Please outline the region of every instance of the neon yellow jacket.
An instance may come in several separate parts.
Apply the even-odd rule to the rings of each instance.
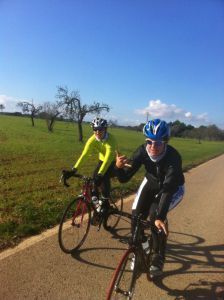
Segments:
[[[87,160],[89,155],[94,152],[98,152],[99,154],[99,160],[103,162],[98,172],[98,174],[100,174],[104,175],[106,172],[111,163],[115,160],[116,155],[115,151],[117,150],[117,143],[114,137],[114,136],[109,133],[105,133],[107,134],[107,138],[103,140],[99,141],[96,138],[94,134],[88,139],[81,155],[77,161],[74,166],[74,168],[78,169],[83,163],[83,162]]]

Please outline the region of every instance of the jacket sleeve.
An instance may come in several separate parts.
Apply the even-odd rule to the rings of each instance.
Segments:
[[[83,163],[87,158],[92,151],[94,139],[91,136],[86,143],[81,155],[80,156],[76,162],[74,166],[74,168],[78,169]]]
[[[158,219],[164,221],[166,218],[168,212],[172,197],[172,194],[168,192],[165,192],[161,194],[159,204],[156,215],[156,219]]]
[[[112,162],[114,159],[115,154],[114,156],[115,151],[114,146],[113,148],[110,144],[106,145],[106,151],[105,155],[104,160],[98,172],[98,174],[100,174],[104,175]]]
[[[164,181],[163,181],[161,189],[159,193],[161,195],[160,198],[159,205],[157,211],[157,218],[163,221],[166,219],[167,214],[172,198],[173,194],[177,191],[178,187],[180,184],[180,177],[181,179],[183,175],[182,172],[182,160],[180,155],[174,155],[170,160],[167,166],[167,168]]]
[[[168,163],[164,181],[163,181],[161,189],[161,192],[168,192],[173,193],[177,188],[179,186],[180,178],[182,178],[182,161],[180,156],[178,156],[174,158]]]

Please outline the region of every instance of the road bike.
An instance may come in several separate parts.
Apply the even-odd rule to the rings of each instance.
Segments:
[[[82,188],[81,193],[68,204],[63,214],[62,218],[60,222],[58,234],[58,239],[61,250],[66,253],[71,253],[76,250],[77,250],[82,246],[88,235],[91,223],[91,220],[93,220],[93,215],[98,222],[98,230],[100,230],[102,224],[107,231],[113,230],[117,225],[121,217],[122,216],[118,214],[123,211],[123,199],[122,192],[117,188],[112,188],[109,198],[104,198],[101,196],[99,196],[99,202],[100,206],[96,207],[92,199],[92,192],[94,189],[94,182],[93,178],[84,176],[80,174],[75,174],[72,176],[81,179],[82,183]],[[68,186],[67,181],[63,178],[62,178],[65,186]]]
[[[146,272],[148,279],[151,279],[148,272],[152,253],[152,245],[151,228],[156,226],[151,224],[149,220],[143,220],[141,214],[134,216],[127,213],[120,213],[133,221],[135,225],[129,242],[129,247],[124,253],[122,257],[115,270],[107,292],[107,300],[118,299],[132,299],[134,292],[135,284],[137,279],[142,273]],[[146,234],[148,239],[148,247],[147,252],[143,247],[143,241],[145,241]]]

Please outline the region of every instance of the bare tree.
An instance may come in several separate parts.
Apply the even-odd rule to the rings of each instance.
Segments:
[[[30,114],[32,125],[33,127],[34,125],[34,119],[37,114],[42,110],[42,106],[38,105],[40,106],[35,106],[32,100],[32,103],[25,101],[21,101],[23,102],[19,102],[18,101],[17,106],[21,108],[23,113],[27,113]]]
[[[4,104],[0,104],[0,109],[2,113],[5,108]]]
[[[54,125],[57,118],[62,112],[63,103],[59,101],[55,102],[57,103],[46,102],[44,103],[42,111],[41,116],[42,117],[46,120],[47,127],[49,132],[52,132],[53,130]]]
[[[115,120],[110,119],[108,122],[109,126],[113,127],[117,127],[118,126],[118,122],[115,118]]]
[[[86,105],[86,104],[82,105],[79,93],[77,91],[73,91],[69,92],[67,87],[60,87],[59,85],[58,90],[56,97],[63,101],[66,116],[72,121],[77,121],[78,126],[79,140],[79,141],[83,142],[83,136],[82,123],[84,119],[87,114],[98,114],[102,111],[105,110],[108,112],[110,108],[107,104],[101,104],[98,102],[94,102],[94,103],[90,105]]]

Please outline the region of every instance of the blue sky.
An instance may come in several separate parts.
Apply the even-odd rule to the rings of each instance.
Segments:
[[[111,107],[110,112],[102,115],[107,118],[117,120],[119,124],[138,124],[145,121],[147,112],[150,118],[159,117],[168,121],[178,120],[197,126],[215,124],[224,130],[224,0],[81,0],[37,0],[0,0],[0,102],[6,106],[6,111],[18,110],[14,105],[19,101],[25,100],[40,104],[49,101],[54,101],[58,85],[66,86],[71,90],[78,90],[83,103],[91,103],[95,101],[106,103]]]

